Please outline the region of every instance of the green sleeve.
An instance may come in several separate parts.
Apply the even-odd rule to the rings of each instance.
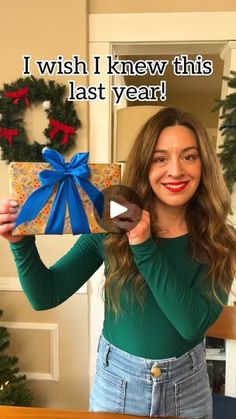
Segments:
[[[206,272],[202,269],[199,273],[194,283],[194,286],[187,285],[183,277],[176,275],[174,269],[169,266],[167,259],[157,246],[152,237],[141,244],[135,245],[131,245],[135,263],[139,271],[148,285],[157,303],[167,318],[185,340],[193,340],[203,335],[210,325],[217,319],[224,307],[214,299],[207,296],[207,287],[210,291],[210,281],[204,280]],[[225,302],[227,301],[227,296],[224,296]]]
[[[23,289],[29,301],[34,309],[39,310],[49,309],[58,305],[67,299],[77,291],[93,274],[104,261],[98,247],[101,247],[101,235],[91,235],[87,234],[81,236],[68,253],[49,268],[45,266],[40,257],[36,246],[34,236],[29,236],[17,243],[10,245],[16,264],[20,281]]]

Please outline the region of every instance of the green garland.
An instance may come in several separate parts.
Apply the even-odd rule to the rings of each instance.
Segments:
[[[233,191],[233,186],[236,181],[236,91],[234,91],[221,100],[216,100],[217,104],[213,110],[217,110],[221,109],[221,113],[220,118],[223,122],[220,127],[224,140],[223,144],[218,147],[222,150],[218,154],[221,163],[223,168],[224,173],[224,177],[230,193]],[[223,79],[227,81],[228,86],[233,89],[236,89],[236,71],[231,71],[229,77],[224,76]]]
[[[21,78],[10,84],[4,84],[4,88],[0,92],[0,146],[2,150],[2,159],[8,163],[12,161],[26,161],[37,162],[42,161],[41,151],[45,146],[56,150],[63,153],[71,148],[75,142],[76,129],[81,125],[74,108],[74,103],[65,99],[66,86],[51,80],[47,81],[30,76],[32,77]],[[28,140],[24,122],[24,115],[26,108],[32,104],[41,104],[42,104],[49,120],[49,124],[44,131],[46,141],[43,145],[35,141],[31,145]],[[65,130],[69,131],[65,136]]]

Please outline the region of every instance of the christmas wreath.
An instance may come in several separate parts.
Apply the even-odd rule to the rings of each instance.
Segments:
[[[10,84],[4,84],[3,90],[0,90],[0,146],[2,150],[2,159],[8,163],[12,161],[26,161],[37,162],[42,161],[42,150],[45,146],[63,153],[68,150],[74,145],[76,130],[80,125],[80,121],[77,116],[73,102],[65,100],[66,86],[62,84],[59,84],[52,80],[37,79],[32,76],[25,78],[20,78]],[[36,141],[30,144],[28,140],[24,122],[24,114],[27,108],[32,104],[39,104],[41,103],[46,113],[49,122],[44,131],[46,141],[43,145]]]

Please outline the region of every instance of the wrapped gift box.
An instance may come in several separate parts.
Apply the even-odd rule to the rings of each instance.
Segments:
[[[45,170],[53,170],[53,167],[48,163],[12,162],[9,167],[10,189],[11,197],[19,202],[19,210],[18,215],[21,211],[22,207],[32,193],[42,187],[39,177],[39,173]],[[63,232],[46,232],[46,227],[59,186],[60,181],[53,186],[53,191],[47,202],[40,210],[35,218],[30,221],[26,221],[18,226],[13,231],[13,235],[31,235],[54,234],[71,234],[72,232],[70,216],[67,203],[63,222],[64,226]],[[100,191],[110,186],[120,184],[120,173],[121,169],[119,164],[88,164],[90,174],[87,180]],[[98,233],[104,231],[98,224],[94,215],[94,204],[84,190],[75,182],[76,188],[79,194],[89,227],[91,233]],[[73,234],[79,234],[86,231],[77,231]],[[34,202],[37,206],[37,195]]]

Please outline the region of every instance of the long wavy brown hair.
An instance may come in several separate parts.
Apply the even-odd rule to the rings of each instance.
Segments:
[[[206,130],[194,115],[176,108],[164,108],[158,112],[147,121],[138,134],[128,157],[122,181],[123,184],[133,189],[139,196],[143,204],[143,208],[150,212],[152,233],[155,235],[153,226],[156,222],[154,213],[152,208],[153,194],[149,181],[148,176],[157,140],[162,130],[167,127],[175,125],[182,125],[192,130],[195,134],[199,148],[202,172],[200,184],[197,191],[188,204],[186,212],[186,219],[190,241],[190,250],[193,259],[205,265],[208,269],[207,280],[211,281],[212,294],[218,301],[222,301],[220,295],[229,293],[236,270],[236,239],[235,234],[228,220],[231,209],[231,198],[224,181],[223,175],[214,147],[209,138]],[[108,299],[108,306],[117,316],[121,310],[119,297],[122,289],[126,288],[126,284],[130,281],[133,288],[132,298],[136,298],[142,306],[145,296],[145,282],[134,264],[126,233],[107,234],[104,244],[107,263],[106,269],[105,292]]]

